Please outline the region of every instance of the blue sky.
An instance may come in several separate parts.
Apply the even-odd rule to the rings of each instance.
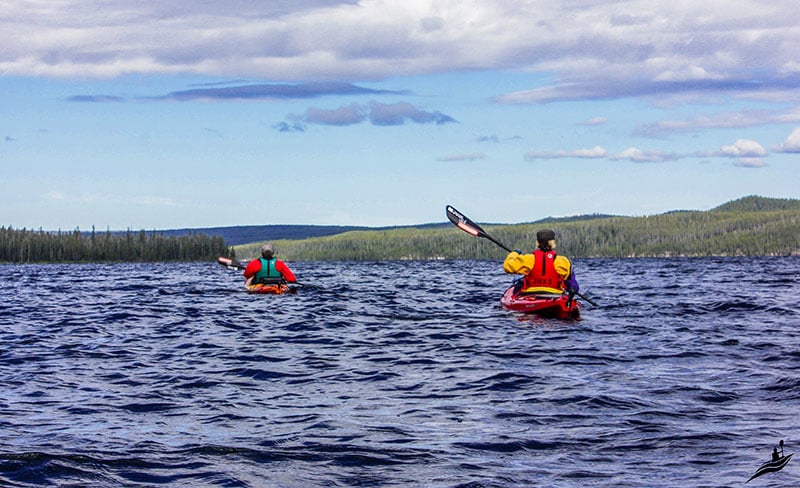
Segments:
[[[589,213],[650,215],[676,209],[705,210],[748,194],[800,199],[800,15],[794,1],[739,1],[733,9],[729,2],[508,0],[330,1],[85,0],[31,1],[7,4],[0,13],[0,168],[0,227],[59,229],[159,229],[265,224],[403,225],[445,221],[444,206],[450,203],[478,222],[518,222]]]

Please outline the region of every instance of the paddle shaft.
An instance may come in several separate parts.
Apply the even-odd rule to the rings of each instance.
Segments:
[[[459,228],[465,232],[474,236],[485,238],[497,245],[508,252],[513,252],[511,249],[491,236],[478,225],[453,207],[449,205],[446,208],[446,213],[450,221]],[[579,293],[574,294],[594,306],[598,305],[592,300]]]

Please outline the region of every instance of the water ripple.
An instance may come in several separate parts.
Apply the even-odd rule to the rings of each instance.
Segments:
[[[581,322],[564,322],[511,314],[499,308],[499,296],[512,279],[502,273],[499,262],[296,263],[292,266],[308,285],[294,296],[250,296],[241,291],[241,277],[213,264],[50,265],[0,266],[0,277],[8,285],[0,305],[0,379],[5,394],[0,399],[0,486],[424,486],[428,487],[583,486],[729,486],[742,484],[767,457],[779,438],[796,448],[796,412],[800,411],[799,261],[794,258],[751,259],[713,258],[661,260],[575,260],[583,290],[598,302],[598,308],[586,304]],[[777,482],[794,479],[791,466],[772,478]]]

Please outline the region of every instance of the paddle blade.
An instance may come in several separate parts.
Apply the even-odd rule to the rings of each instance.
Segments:
[[[230,268],[240,269],[245,269],[245,266],[229,258],[223,257],[218,257],[218,262],[219,264]]]
[[[474,236],[478,237],[486,235],[482,228],[477,224],[472,221],[452,206],[448,205],[446,207],[446,213],[449,220],[460,229]]]

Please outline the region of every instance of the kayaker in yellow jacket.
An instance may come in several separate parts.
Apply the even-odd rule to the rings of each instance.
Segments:
[[[579,285],[572,271],[572,267],[568,258],[558,255],[555,250],[556,246],[554,230],[544,229],[537,232],[537,247],[531,254],[523,254],[517,250],[509,253],[504,262],[504,269],[507,273],[524,275],[518,293],[567,293],[575,294],[579,292]]]

